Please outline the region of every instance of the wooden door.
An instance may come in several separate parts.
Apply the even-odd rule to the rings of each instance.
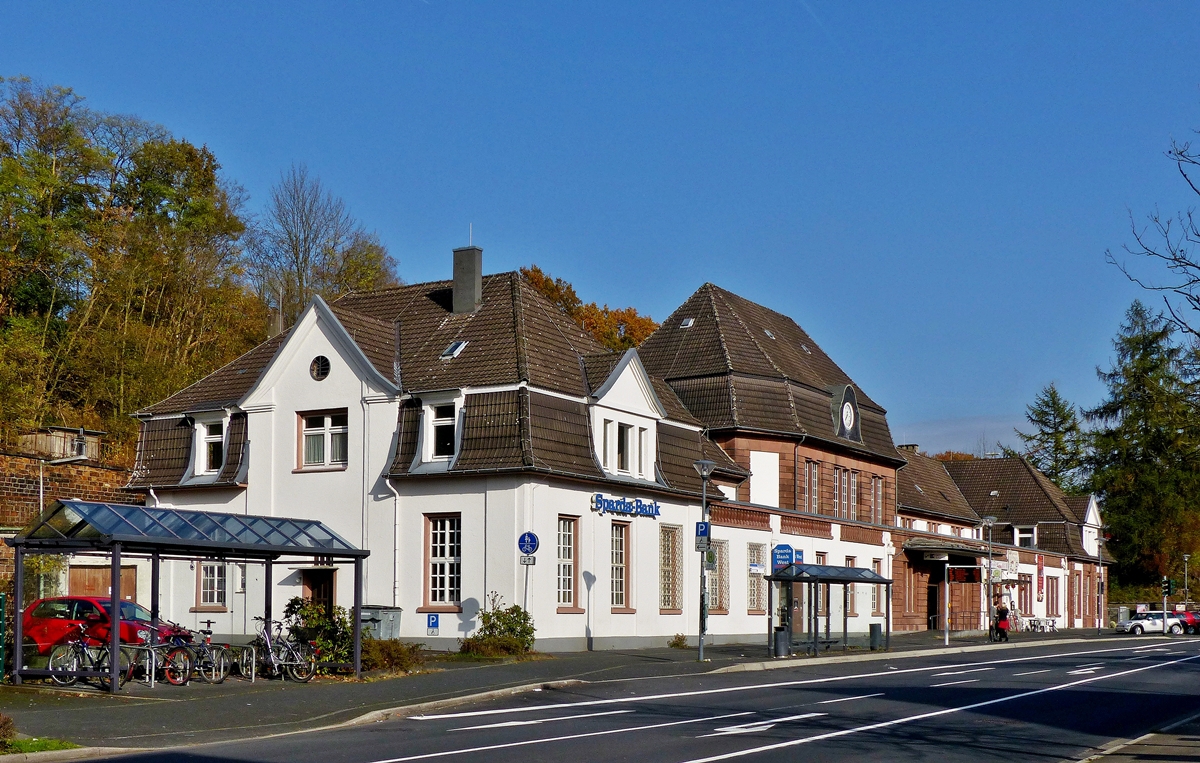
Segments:
[[[327,614],[332,614],[334,603],[334,569],[311,569],[302,571],[303,596],[306,599],[322,605]]]
[[[111,596],[111,566],[71,566],[69,570],[69,596],[89,596],[107,598]],[[137,601],[137,572],[135,566],[121,566],[121,598],[126,601]]]

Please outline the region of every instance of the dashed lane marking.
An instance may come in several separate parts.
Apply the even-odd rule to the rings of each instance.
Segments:
[[[985,667],[983,668],[978,668],[963,670],[938,673],[933,674],[933,677],[949,676],[973,673],[978,672],[994,670],[992,667]]]
[[[1028,672],[1014,673],[1013,675],[1014,677],[1021,676],[1025,676],[1038,674],[1048,672],[1052,672],[1052,669],[1041,669],[1043,670],[1027,671]]]
[[[624,714],[633,713],[635,710],[616,710],[610,711],[562,716],[532,720],[518,720],[450,729],[448,731],[462,731],[523,726],[536,725],[550,722]]]
[[[830,704],[876,697],[885,695],[883,691],[878,693],[838,698],[821,701],[815,704]]]
[[[931,688],[942,687],[963,684],[977,682],[981,679],[967,679],[963,680],[941,683],[931,685]]]
[[[761,732],[768,730],[781,723],[828,715],[824,713],[811,712],[802,714],[731,726],[719,727],[713,733],[702,735],[696,738],[736,735]]]

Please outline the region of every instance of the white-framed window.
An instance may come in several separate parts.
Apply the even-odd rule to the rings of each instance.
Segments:
[[[708,571],[707,579],[708,587],[708,609],[711,614],[727,614],[729,610],[729,575],[728,542],[723,540],[711,540],[709,554],[715,558],[715,568]]]
[[[304,413],[299,414],[302,429],[301,468],[344,467],[348,464],[348,417],[345,409],[332,411]]]
[[[884,507],[883,503],[884,485],[883,477],[873,476],[871,480],[871,517],[870,521],[875,524],[882,524],[884,517]]]
[[[237,563],[235,566],[235,580],[234,593],[242,594],[246,593],[248,569],[246,563]]]
[[[858,517],[857,497],[858,491],[858,472],[853,471],[849,473],[849,498],[848,502],[849,510],[849,519],[857,521]]]
[[[765,612],[766,586],[764,575],[766,568],[765,558],[766,554],[766,544],[754,543],[748,543],[747,548],[748,578],[747,597],[747,610],[751,612]]]
[[[848,584],[848,600],[849,604],[847,612],[850,616],[857,616],[857,584]],[[845,566],[849,568],[854,568],[858,565],[856,557],[848,556],[845,559]]]
[[[805,484],[806,510],[810,513],[819,513],[820,509],[820,463],[815,461],[806,461],[805,468]]]
[[[220,470],[224,461],[224,421],[215,422],[203,424],[204,430],[204,456],[205,460],[204,473],[214,473]]]
[[[648,447],[648,430],[645,428],[639,428],[638,433],[638,471],[639,475],[644,477],[648,474],[646,458]]]
[[[616,608],[627,608],[629,599],[629,523],[613,522],[611,526],[610,539],[611,607]]]
[[[227,605],[227,569],[225,563],[217,563],[203,562],[200,566],[200,587],[198,603],[200,608],[224,609]]]
[[[683,574],[682,565],[682,527],[670,525],[660,525],[660,609],[678,613],[682,608]]]
[[[610,466],[610,456],[614,422],[607,419],[603,421],[601,453],[602,459],[602,466],[607,470]]]
[[[830,592],[830,584],[826,583],[817,585],[818,591],[817,601],[818,615],[824,616],[829,612]],[[823,552],[817,552],[815,555],[815,564],[823,566],[827,564],[827,554]]]
[[[853,519],[851,506],[852,494],[852,487],[856,488],[857,476],[849,470],[836,466],[833,470],[833,487],[834,499],[833,516],[845,519]]]
[[[559,607],[574,607],[576,603],[577,577],[576,555],[577,537],[577,518],[573,517],[560,516],[558,520],[557,539],[557,601]]]
[[[1034,548],[1036,545],[1036,527],[1014,527],[1014,535],[1015,545],[1028,548]]]
[[[630,472],[633,426],[622,423],[617,426],[616,454],[617,458],[617,471],[626,473]]]
[[[438,606],[459,606],[461,601],[461,515],[436,515],[427,518],[428,530],[428,546],[429,572],[427,598],[427,604]]]
[[[432,458],[437,459],[449,459],[454,456],[456,447],[456,406],[452,403],[431,406]]]
[[[871,586],[871,612],[878,615],[881,611],[880,607],[882,599],[882,585],[876,584]],[[882,559],[874,559],[872,562],[872,571],[878,575],[882,576]]]

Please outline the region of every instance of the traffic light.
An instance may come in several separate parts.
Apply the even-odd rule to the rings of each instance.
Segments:
[[[1174,596],[1176,592],[1176,581],[1170,578],[1167,582],[1167,596]]]
[[[1164,576],[1161,582],[1161,593],[1163,597],[1167,597],[1171,594],[1172,588],[1170,579]]]

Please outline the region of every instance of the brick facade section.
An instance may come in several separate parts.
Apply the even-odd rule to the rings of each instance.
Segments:
[[[46,463],[43,467],[43,479],[45,502],[48,507],[57,498],[76,498],[92,501],[142,504],[142,495],[123,489],[130,479],[130,472],[125,469],[95,466],[84,463],[53,465]],[[12,529],[25,527],[39,516],[39,458],[25,455],[0,453],[0,525],[11,533]],[[12,548],[0,543],[0,577],[9,577],[12,573]]]

